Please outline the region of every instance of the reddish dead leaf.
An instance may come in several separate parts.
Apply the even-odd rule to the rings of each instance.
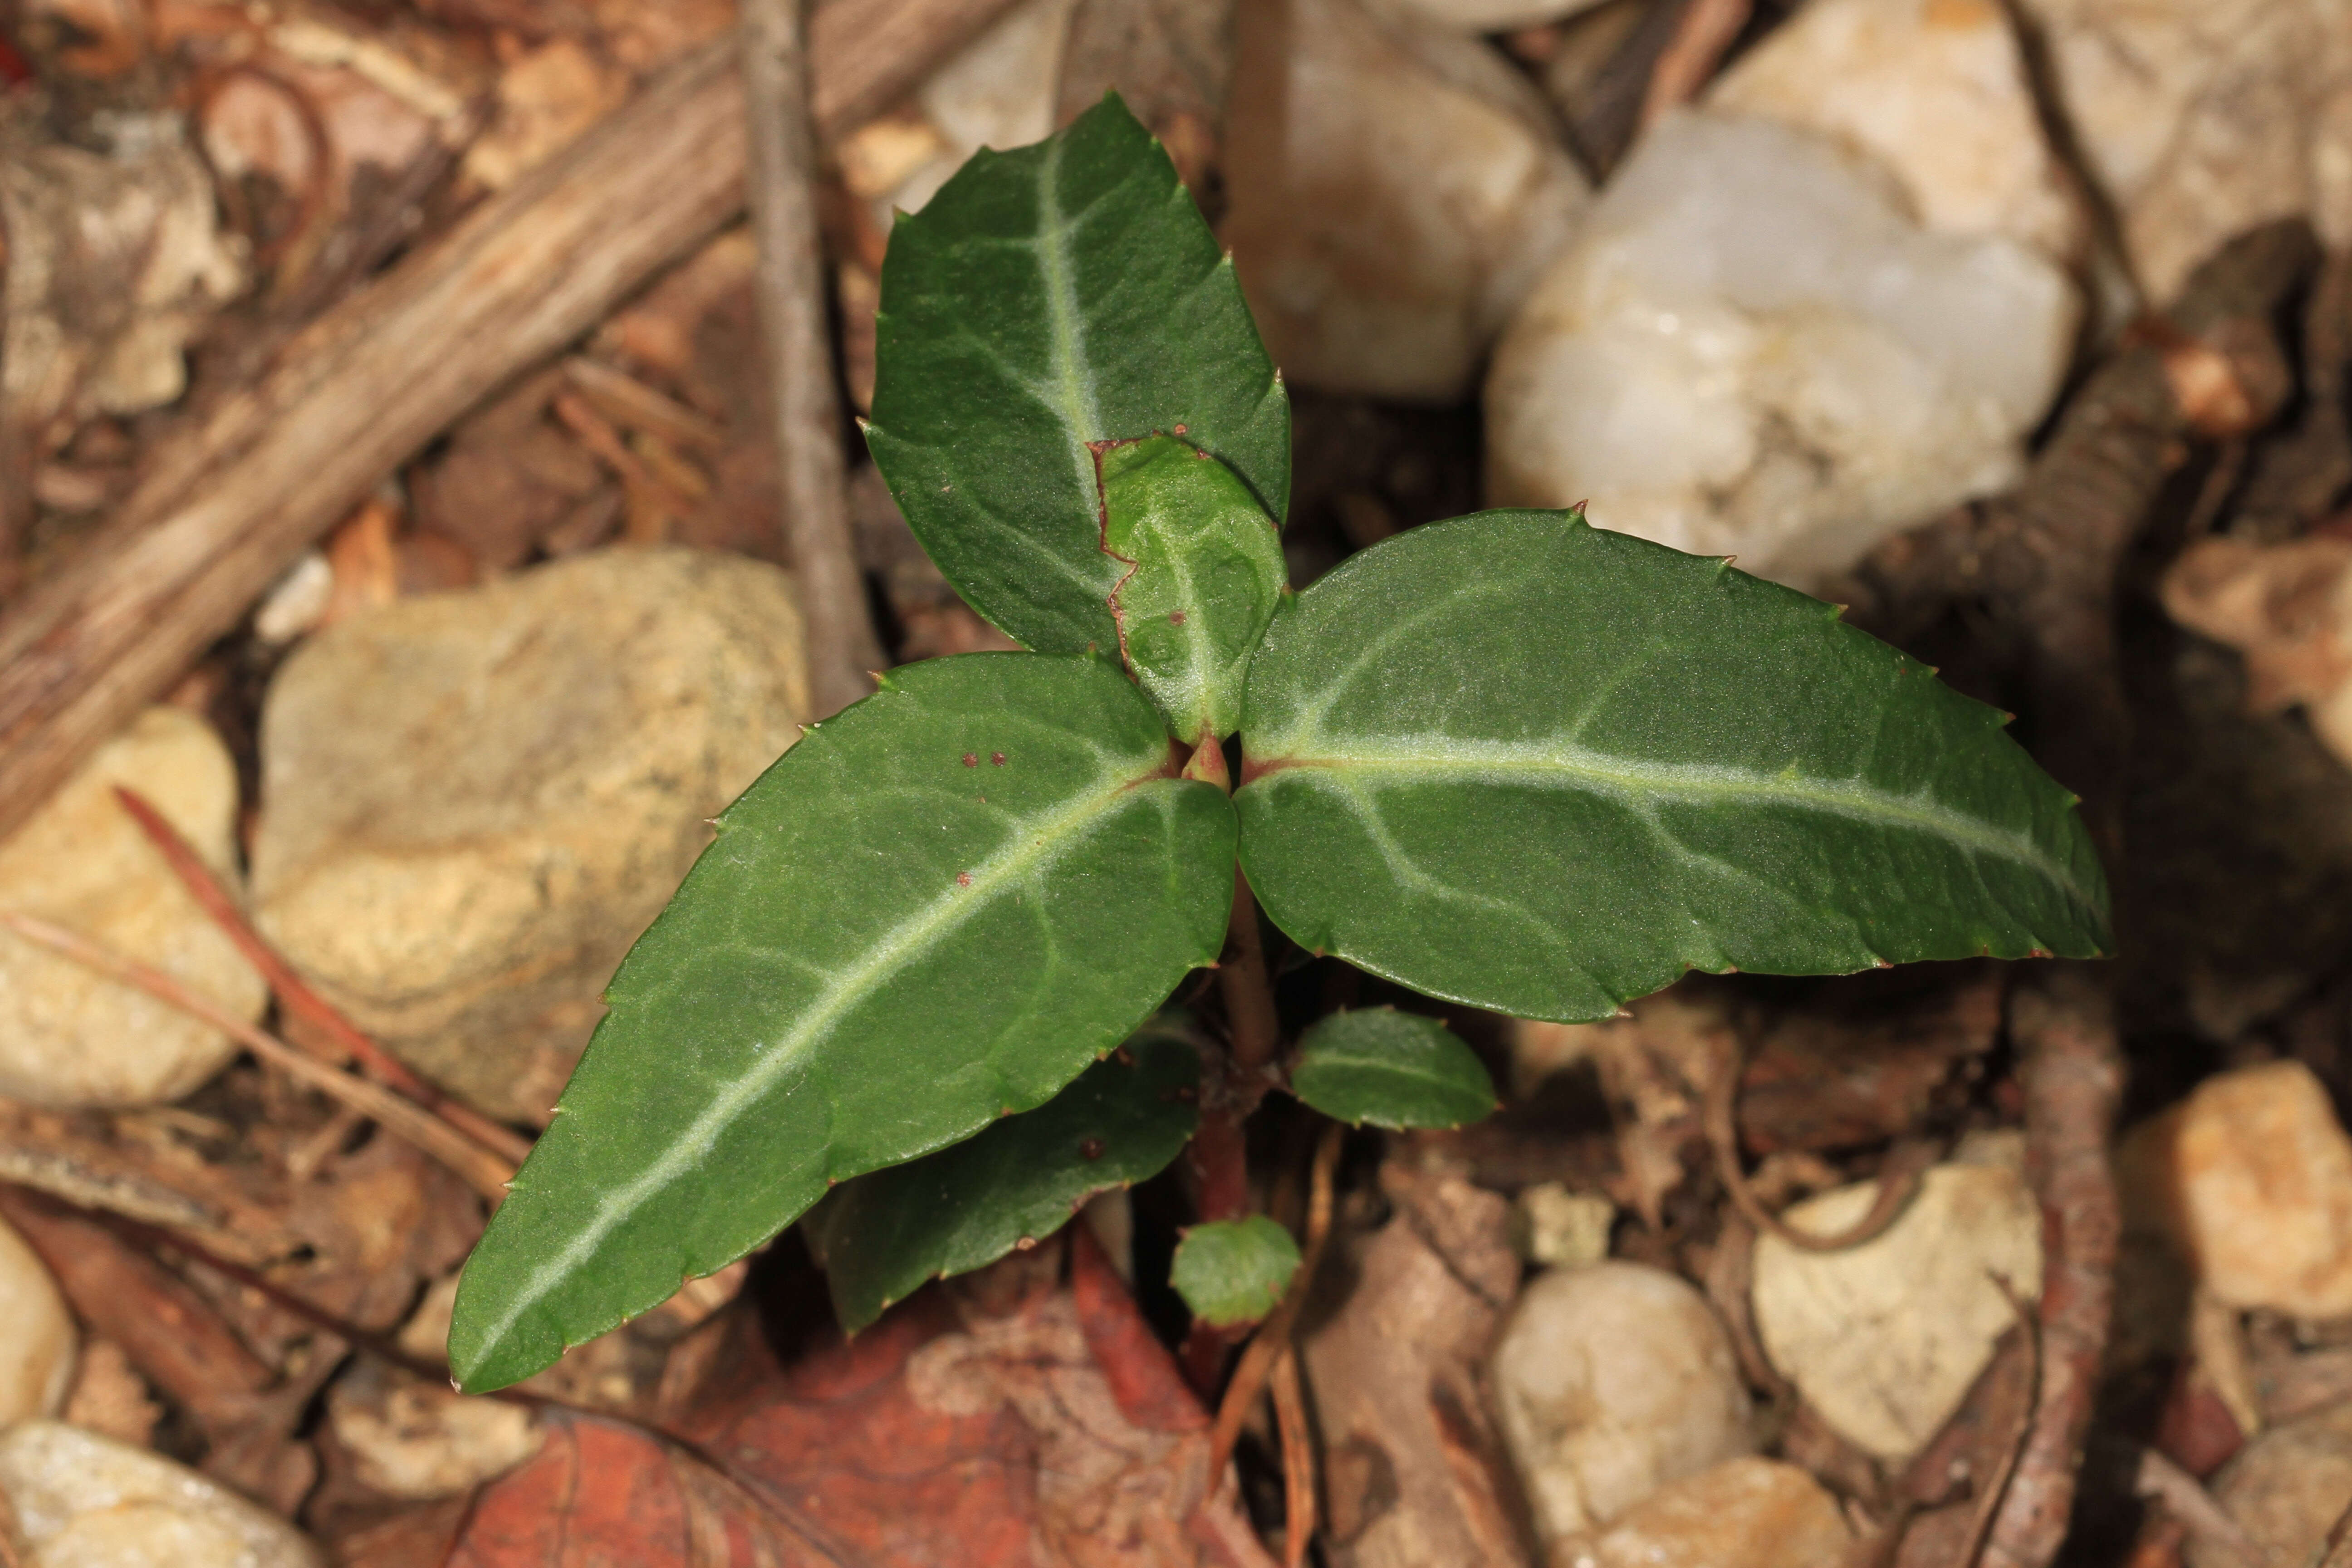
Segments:
[[[546,1442],[534,1458],[481,1490],[443,1560],[449,1568],[796,1568],[840,1560],[785,1533],[778,1521],[752,1505],[709,1467],[650,1433],[577,1415],[550,1413]],[[388,1552],[373,1561],[394,1562]]]
[[[695,1568],[828,1563],[876,1568],[1271,1568],[1263,1549],[1226,1497],[1204,1508],[1210,1424],[1107,1263],[1088,1249],[1076,1260],[1074,1289],[1052,1282],[1052,1255],[1043,1249],[946,1288],[924,1291],[852,1342],[829,1335],[786,1368],[746,1318],[714,1364],[712,1390],[678,1425],[679,1444],[578,1415],[557,1416],[541,1455],[483,1489],[457,1533],[450,1568],[585,1568],[608,1563]]]

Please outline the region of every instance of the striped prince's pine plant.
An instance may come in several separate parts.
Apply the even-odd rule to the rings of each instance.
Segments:
[[[845,1328],[860,1328],[929,1279],[977,1268],[1059,1226],[1090,1194],[1149,1178],[1193,1143],[1202,1212],[1178,1248],[1171,1278],[1203,1325],[1230,1338],[1281,1297],[1299,1255],[1283,1227],[1249,1214],[1237,1125],[1274,1087],[1337,1120],[1395,1128],[1461,1125],[1495,1105],[1480,1058],[1432,1018],[1386,1008],[1333,1015],[1283,1046],[1260,955],[1258,907],[1292,942],[1438,999],[1544,1020],[1595,1020],[1692,969],[1814,974],[1960,956],[2098,955],[2108,942],[2105,879],[2073,800],[2003,732],[2003,719],[1797,592],[1554,511],[1488,511],[1409,530],[1293,594],[1280,542],[1290,474],[1287,399],[1221,251],[1160,147],[1114,97],[1039,146],[977,156],[892,237],[885,272],[870,448],[914,531],[971,605],[1028,649],[920,662],[805,735],[719,818],[716,839],[611,982],[608,1015],[462,1279],[449,1353],[464,1388],[509,1384],[804,1219]],[[1223,1022],[1161,1009],[1191,972],[1222,959]]]

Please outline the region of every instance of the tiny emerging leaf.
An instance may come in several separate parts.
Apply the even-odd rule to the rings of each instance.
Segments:
[[[1001,1121],[969,1140],[928,1156],[844,1183],[811,1211],[806,1223],[824,1265],[836,1316],[845,1331],[861,1330],[927,1280],[973,1270],[1059,1228],[1092,1194],[1150,1178],[1172,1161],[1197,1126],[1198,1048],[1174,1026],[1149,1026],[1039,1109]]]
[[[1341,1121],[1394,1129],[1457,1127],[1484,1118],[1496,1108],[1492,1079],[1472,1049],[1437,1020],[1384,1007],[1332,1015],[1310,1028],[1301,1041],[1290,1076],[1290,1089],[1303,1102]]]
[[[1253,1215],[1242,1219],[1199,1224],[1185,1232],[1174,1254],[1171,1281],[1194,1315],[1213,1327],[1225,1328],[1254,1322],[1265,1317],[1279,1302],[1302,1261],[1295,1241],[1282,1226],[1265,1215]]]
[[[1123,656],[1177,736],[1189,743],[1225,738],[1238,726],[1245,671],[1286,586],[1286,565],[1273,521],[1225,465],[1178,438],[1157,437],[1104,447],[1097,457],[1104,515],[1104,549],[1129,566],[1110,597]]]

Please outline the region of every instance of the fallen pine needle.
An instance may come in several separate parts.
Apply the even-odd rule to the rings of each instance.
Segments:
[[[1334,1174],[1345,1128],[1335,1122],[1326,1128],[1314,1153],[1307,1232],[1300,1263],[1287,1292],[1244,1349],[1219,1406],[1213,1436],[1209,1475],[1221,1475],[1231,1456],[1244,1422],[1289,1345],[1289,1338],[1328,1237],[1333,1206]]]
[[[1317,1520],[1315,1460],[1294,1347],[1286,1343],[1272,1371],[1270,1387],[1277,1422],[1284,1469],[1286,1509],[1284,1568],[1303,1568]]]
[[[173,825],[137,792],[118,784],[115,796],[163,857],[187,892],[261,975],[286,1011],[307,1020],[385,1083],[452,1124],[476,1142],[519,1165],[530,1150],[530,1141],[450,1097],[392,1057],[314,990],[260,934],[236,902]]]
[[[338,1069],[290,1046],[161,971],[116,953],[73,932],[16,911],[0,911],[0,924],[25,939],[149,994],[231,1036],[265,1062],[371,1119],[442,1163],[493,1204],[502,1201],[515,1166],[478,1144],[437,1116],[381,1085]]]

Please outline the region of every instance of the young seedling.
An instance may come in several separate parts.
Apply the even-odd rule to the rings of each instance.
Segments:
[[[917,535],[971,605],[1030,650],[918,663],[806,735],[722,816],[714,842],[612,981],[609,1013],[463,1277],[450,1342],[452,1367],[468,1390],[511,1384],[808,1215],[844,1326],[859,1328],[929,1278],[978,1267],[1053,1230],[1091,1193],[1150,1176],[1193,1140],[1205,1213],[1181,1245],[1173,1282],[1208,1324],[1244,1324],[1278,1298],[1297,1255],[1281,1228],[1248,1215],[1239,1121],[1271,1086],[1346,1122],[1455,1126],[1492,1109],[1494,1089],[1469,1048],[1430,1020],[1376,1009],[1324,1019],[1282,1059],[1259,952],[1256,904],[1295,942],[1433,997],[1537,1019],[1595,1020],[1694,970],[1830,974],[1922,959],[2099,954],[2107,942],[2105,880],[2071,798],[2002,733],[2003,719],[1799,593],[1553,511],[1490,511],[1414,528],[1291,594],[1279,540],[1289,485],[1287,400],[1221,252],[1160,148],[1114,97],[1039,146],[977,156],[893,237],[885,270],[871,450]],[[1226,1047],[1204,1065],[1183,1020],[1153,1017],[1182,980],[1221,956]]]

